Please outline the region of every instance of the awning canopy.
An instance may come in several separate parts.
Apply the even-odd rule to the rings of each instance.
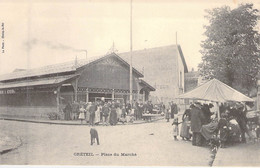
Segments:
[[[246,96],[238,91],[227,85],[216,79],[213,79],[204,84],[199,86],[196,88],[190,91],[179,96],[178,98],[183,99],[194,99],[211,101],[218,102],[226,102],[230,101],[241,102],[253,102],[254,100]]]
[[[145,81],[142,79],[140,79],[139,83],[148,88],[149,89],[151,90],[149,91],[153,91],[157,90]]]
[[[32,80],[26,80],[14,82],[2,83],[0,83],[0,89],[16,88],[32,86],[36,86],[51,85],[60,84],[72,79],[80,75],[67,75],[65,76],[51,77],[47,78],[43,78]]]

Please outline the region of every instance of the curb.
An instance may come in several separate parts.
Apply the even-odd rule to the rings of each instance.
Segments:
[[[20,137],[10,136],[10,135],[6,137],[8,137],[13,140],[12,141],[12,143],[15,145],[11,145],[10,147],[3,148],[5,149],[0,150],[0,155],[2,155],[9,152],[14,150],[20,147],[21,145],[22,147],[22,141]],[[15,140],[12,139],[17,139]]]
[[[219,161],[219,154],[220,156],[219,152],[220,154],[219,150],[223,150],[219,148],[218,149],[215,155],[215,156],[211,165],[211,167],[219,167],[215,164],[218,164],[215,162]]]
[[[64,123],[54,122],[42,121],[32,120],[20,119],[10,118],[6,118],[0,117],[0,120],[16,121],[23,122],[36,123],[47,124],[62,125],[67,125],[82,126],[80,125],[84,126],[88,126],[88,124],[72,123]],[[150,123],[164,119],[165,118],[158,118],[160,119],[156,119],[149,121],[151,122],[142,122],[134,123],[122,124],[118,124],[121,125],[130,125],[141,124]],[[102,125],[96,125],[99,126],[104,126]]]

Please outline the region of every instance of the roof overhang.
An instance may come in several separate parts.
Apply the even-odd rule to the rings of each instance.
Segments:
[[[0,89],[18,88],[26,87],[39,86],[48,86],[52,85],[53,86],[57,85],[57,86],[67,82],[69,82],[74,79],[78,77],[80,75],[76,74],[73,74],[75,75],[70,75],[54,77],[46,78],[42,78],[31,80],[25,80],[17,82],[14,82],[0,83]]]
[[[147,87],[150,91],[154,91],[157,90],[145,81],[142,79],[141,80],[140,78],[139,83],[145,86],[146,89]]]

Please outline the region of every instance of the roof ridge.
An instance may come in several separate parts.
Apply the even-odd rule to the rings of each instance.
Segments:
[[[162,46],[154,47],[142,49],[133,50],[132,52],[136,52],[148,50],[153,49],[155,49],[167,47],[176,47],[176,45],[177,44],[170,44],[172,45],[168,45]],[[117,54],[120,54],[118,55],[128,53],[131,51],[127,51],[123,52]],[[177,45],[178,47],[179,45],[180,44]]]
[[[70,60],[72,61],[68,61],[59,63],[46,65],[38,67],[27,69],[22,70],[24,71],[13,71],[8,73],[2,74],[0,74],[0,77],[3,76],[10,74],[15,74],[24,73],[35,70],[39,70],[41,69],[53,67],[61,65],[65,65],[71,63],[72,63],[76,60]],[[90,62],[99,58],[101,58],[107,55],[103,55],[101,56],[95,56],[88,58],[90,59],[78,59],[78,61],[83,62],[85,60],[86,60],[86,63],[84,65],[89,63]],[[82,64],[81,66],[83,66]]]

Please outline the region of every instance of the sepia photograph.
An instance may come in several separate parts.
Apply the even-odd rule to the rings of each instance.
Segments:
[[[32,0],[0,0],[0,167],[11,166],[102,166],[109,167],[113,166],[208,167],[260,167],[260,0],[150,0]]]

